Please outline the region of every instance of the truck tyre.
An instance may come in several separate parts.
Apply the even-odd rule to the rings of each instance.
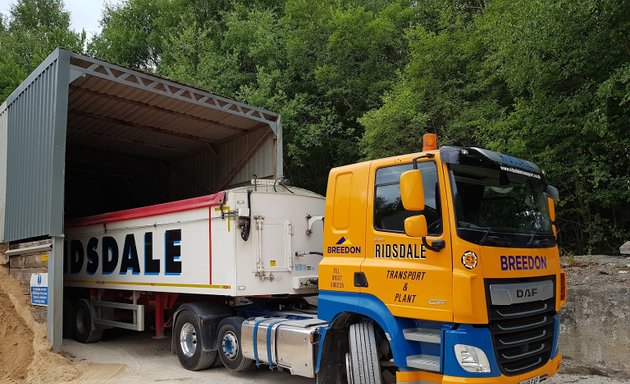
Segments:
[[[372,323],[357,323],[351,325],[349,331],[349,353],[346,354],[346,368],[349,384],[382,384],[380,365],[375,335],[374,328]]]
[[[227,317],[220,322],[218,330],[218,335],[217,339],[219,356],[221,361],[226,368],[232,372],[241,372],[253,368],[254,361],[250,359],[246,358],[242,355],[241,330],[242,324],[245,319],[241,317]]]
[[[82,343],[90,343],[95,342],[101,339],[103,333],[103,329],[98,327],[94,324],[94,313],[91,303],[86,299],[81,299],[76,302],[74,309],[74,317],[72,333],[75,340]]]
[[[220,354],[217,350],[217,353],[214,355],[216,356],[210,367],[211,368],[218,368],[223,367],[223,364],[220,358]]]
[[[180,364],[186,369],[193,371],[203,370],[208,368],[215,362],[217,351],[203,351],[201,340],[201,327],[197,318],[192,312],[186,310],[180,313],[176,321],[174,335],[177,354]]]

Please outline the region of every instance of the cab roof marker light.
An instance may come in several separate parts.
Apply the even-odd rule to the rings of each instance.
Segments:
[[[425,133],[423,136],[423,146],[422,151],[424,152],[426,151],[437,150],[438,147],[437,142],[437,135],[433,133]]]
[[[479,348],[473,346],[462,344],[456,344],[454,347],[456,358],[459,364],[465,371],[475,373],[487,373],[491,372],[489,361],[485,353]]]

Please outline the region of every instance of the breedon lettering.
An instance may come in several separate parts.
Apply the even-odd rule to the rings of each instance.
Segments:
[[[546,256],[535,256],[521,255],[513,256],[500,256],[501,270],[505,271],[510,270],[536,270],[547,269],[547,261]]]
[[[111,274],[117,271],[121,275],[132,274],[137,275],[143,273],[147,275],[156,275],[161,273],[162,265],[159,259],[153,259],[153,233],[147,231],[144,235],[144,270],[142,270],[136,240],[134,234],[127,234],[124,238],[121,254],[120,248],[115,238],[110,236],[105,236],[101,239],[93,237],[88,240],[86,249],[80,240],[71,240],[70,245],[66,244],[64,271],[73,274],[77,274],[84,270],[87,274],[94,275],[100,268],[101,274]],[[164,246],[163,273],[167,275],[178,275],[182,272],[181,249],[181,229],[165,230],[164,239]],[[101,246],[99,255],[99,241]]]
[[[338,245],[334,246],[329,246],[327,247],[328,253],[333,254],[360,254],[361,252],[361,247],[357,246],[351,246]]]

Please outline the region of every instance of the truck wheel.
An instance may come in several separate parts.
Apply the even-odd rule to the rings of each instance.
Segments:
[[[203,351],[201,340],[201,329],[197,317],[191,312],[185,309],[177,318],[174,334],[177,354],[180,364],[187,370],[195,371],[209,368],[215,361],[217,352],[215,351]]]
[[[217,340],[219,344],[219,356],[221,361],[226,368],[233,372],[241,372],[252,368],[254,361],[250,359],[246,358],[242,355],[241,330],[241,326],[245,319],[240,317],[229,317],[222,320],[219,325]]]
[[[73,332],[72,333],[75,340],[82,343],[90,343],[95,342],[101,339],[103,333],[103,329],[99,328],[94,325],[94,315],[93,308],[87,299],[81,299],[76,302],[74,310]]]
[[[373,324],[371,323],[358,323],[350,325],[349,334],[349,353],[346,354],[346,368],[349,384],[382,384],[380,365],[378,356],[377,347]]]

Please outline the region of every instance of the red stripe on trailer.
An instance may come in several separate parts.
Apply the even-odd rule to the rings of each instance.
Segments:
[[[177,201],[143,207],[131,209],[74,219],[66,221],[65,227],[78,227],[99,224],[104,224],[165,214],[178,212],[206,207],[216,206],[221,204],[224,198],[224,191],[219,193]]]
[[[211,227],[212,223],[212,209],[210,206],[208,212],[209,213],[208,224],[208,238],[209,260],[209,285],[212,285],[212,231]]]

